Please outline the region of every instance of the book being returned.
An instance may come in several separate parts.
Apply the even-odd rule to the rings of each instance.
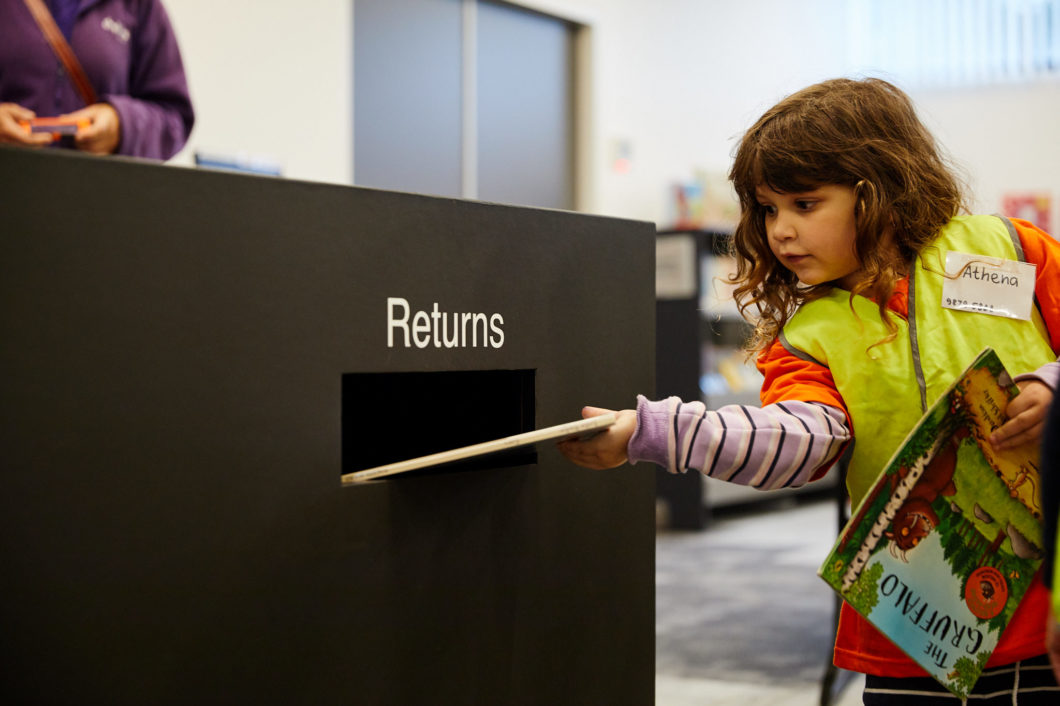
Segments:
[[[600,432],[614,424],[617,414],[613,412],[565,423],[441,452],[383,465],[346,474],[341,477],[343,486],[447,463],[485,455],[550,440],[577,437],[587,437]]]

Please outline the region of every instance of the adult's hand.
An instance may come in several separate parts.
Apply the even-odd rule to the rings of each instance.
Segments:
[[[74,120],[87,121],[89,125],[79,129],[75,136],[75,143],[78,149],[94,154],[111,154],[115,152],[120,144],[121,132],[120,118],[114,107],[106,103],[97,103],[62,117]]]
[[[14,103],[0,103],[0,144],[14,144],[32,147],[41,147],[52,143],[52,136],[48,133],[28,133],[19,121],[29,121],[37,116],[33,111]]]

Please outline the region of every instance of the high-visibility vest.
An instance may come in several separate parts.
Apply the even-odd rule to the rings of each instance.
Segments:
[[[909,292],[909,321],[892,312],[891,320],[897,325],[897,335],[891,339],[875,302],[836,288],[826,297],[804,304],[785,326],[780,337],[789,352],[828,367],[850,415],[855,439],[847,477],[847,489],[855,507],[927,408],[937,400],[985,347],[994,348],[1011,375],[1033,371],[1056,358],[1037,306],[1032,307],[1031,321],[950,309],[942,306],[946,252],[952,251],[1025,261],[1017,232],[1008,220],[994,216],[957,216],[941,229],[939,237],[915,258]]]

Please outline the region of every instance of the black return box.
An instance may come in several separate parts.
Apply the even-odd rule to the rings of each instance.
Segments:
[[[572,466],[546,443],[488,463],[342,487],[340,476],[351,468],[576,419],[584,403],[623,408],[654,387],[654,228],[650,223],[51,152],[0,148],[4,209],[0,254],[0,451],[4,489],[0,496],[0,702],[63,704],[645,704],[654,701],[654,467],[592,472]]]

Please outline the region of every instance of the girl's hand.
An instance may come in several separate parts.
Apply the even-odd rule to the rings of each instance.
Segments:
[[[1046,416],[1053,399],[1053,391],[1045,384],[1037,380],[1025,380],[1017,383],[1021,392],[1010,401],[1006,409],[1009,420],[1002,425],[990,435],[990,442],[996,449],[1004,449],[1018,446],[1028,443],[1040,443]]]
[[[41,147],[52,143],[52,136],[48,133],[28,133],[19,122],[33,119],[37,116],[33,111],[14,103],[0,103],[0,144],[15,144],[25,146]]]
[[[601,432],[585,440],[572,439],[559,441],[557,445],[561,453],[574,463],[587,468],[598,469],[614,468],[628,462],[627,446],[636,428],[637,419],[635,410],[628,409],[617,412],[617,418],[614,424]],[[582,411],[582,418],[590,418],[610,412],[611,410],[593,407],[585,407]]]
[[[121,133],[119,116],[115,108],[108,103],[97,103],[64,116],[73,120],[87,120],[90,124],[86,127],[79,129],[75,136],[75,143],[78,149],[89,153],[105,155],[114,153],[117,149],[120,142]]]

